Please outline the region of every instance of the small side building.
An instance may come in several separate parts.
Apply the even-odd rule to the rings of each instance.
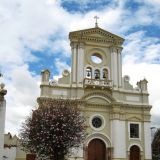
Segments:
[[[9,132],[8,134],[4,134],[4,146],[3,155],[3,159],[1,160],[26,160],[26,154],[23,150],[22,152],[22,148],[20,146],[19,140],[17,136],[15,134],[12,138],[12,136]]]

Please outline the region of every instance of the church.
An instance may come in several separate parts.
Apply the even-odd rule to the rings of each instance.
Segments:
[[[44,101],[50,101],[50,103],[55,103],[54,99],[72,99],[81,102],[79,106],[83,114],[87,117],[88,135],[84,143],[80,147],[71,149],[71,153],[70,160],[151,160],[151,149],[150,114],[151,105],[149,105],[147,85],[147,80],[145,79],[138,81],[135,89],[130,83],[130,77],[126,75],[122,77],[122,52],[124,39],[99,27],[96,21],[95,27],[83,30],[74,31],[69,33],[70,44],[71,48],[71,59],[72,63],[71,68],[71,72],[65,69],[62,74],[62,77],[57,81],[50,79],[50,70],[45,70],[41,72],[42,76],[40,88],[41,90],[40,95],[37,100],[39,104]],[[4,122],[5,116],[5,101],[4,97],[7,92],[4,88],[4,84],[0,84],[0,118],[1,122]],[[3,148],[4,144],[4,123],[0,130],[0,159],[2,159]],[[21,153],[15,160],[26,160],[26,155]]]
[[[70,159],[85,160],[151,160],[151,145],[150,122],[150,112],[151,106],[148,99],[149,94],[147,88],[147,80],[143,79],[137,82],[137,86],[134,88],[130,83],[130,77],[126,75],[122,77],[122,55],[124,39],[99,27],[96,21],[95,27],[87,29],[70,32],[69,37],[71,49],[71,72],[65,69],[62,74],[62,77],[57,81],[50,79],[50,71],[46,70],[42,71],[41,91],[38,101],[50,101],[54,103],[53,99],[73,99],[82,101],[80,108],[87,118],[88,129],[89,133],[84,144],[82,144],[80,148],[74,149]]]

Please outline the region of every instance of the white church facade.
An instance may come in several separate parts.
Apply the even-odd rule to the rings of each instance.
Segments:
[[[151,105],[149,105],[148,96],[149,96],[147,88],[147,80],[145,79],[138,81],[135,89],[129,82],[130,78],[127,75],[122,78],[122,47],[124,39],[100,28],[96,24],[95,28],[70,32],[69,36],[71,48],[71,61],[72,59],[71,71],[64,70],[61,77],[57,81],[50,79],[50,71],[46,70],[42,71],[41,91],[40,96],[37,101],[40,103],[47,100],[54,104],[54,99],[70,99],[77,100],[81,103],[78,105],[87,118],[87,129],[88,135],[85,142],[81,147],[72,150],[72,155],[68,159],[75,160],[151,160],[151,149],[150,114]],[[0,87],[0,121],[1,125],[0,130],[0,160],[4,158],[4,133],[5,111],[6,104],[4,97],[7,91],[4,88],[3,83]],[[6,141],[7,146],[18,147],[17,138],[11,137],[8,133]],[[26,160],[26,154],[19,152],[16,148],[15,160]],[[9,155],[8,148],[6,148],[6,155]],[[12,139],[13,143],[9,143],[10,139]],[[12,160],[13,156],[9,159]]]
[[[69,159],[88,160],[151,160],[151,146],[150,123],[150,111],[151,107],[148,100],[147,80],[145,79],[138,81],[136,89],[131,85],[129,76],[122,77],[122,46],[124,39],[118,36],[100,28],[96,25],[97,27],[88,29],[70,32],[69,36],[71,48],[71,61],[72,59],[71,72],[65,69],[61,78],[57,81],[50,79],[50,71],[46,70],[42,71],[41,92],[38,102],[45,100],[50,101],[54,103],[53,99],[74,99],[82,102],[80,106],[81,109],[87,118],[88,128],[87,130],[89,134],[84,144],[78,149],[73,151],[73,155]]]

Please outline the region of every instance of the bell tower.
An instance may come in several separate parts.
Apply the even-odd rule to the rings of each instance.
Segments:
[[[117,89],[122,87],[122,67],[121,56],[122,46],[124,39],[120,37],[102,29],[98,27],[97,20],[96,23],[95,28],[94,28],[72,32],[70,32],[69,36],[71,44],[72,51],[72,55],[71,78],[71,84],[72,84],[78,87],[82,87],[84,83],[86,87],[89,85],[94,85],[97,87],[108,87],[117,88]]]

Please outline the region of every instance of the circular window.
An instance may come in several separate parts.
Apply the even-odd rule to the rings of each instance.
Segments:
[[[92,55],[91,58],[92,62],[96,63],[97,64],[103,63],[102,62],[102,56],[100,54],[96,53]]]
[[[95,117],[92,119],[92,123],[93,127],[98,128],[100,128],[102,125],[102,121],[100,117]]]

